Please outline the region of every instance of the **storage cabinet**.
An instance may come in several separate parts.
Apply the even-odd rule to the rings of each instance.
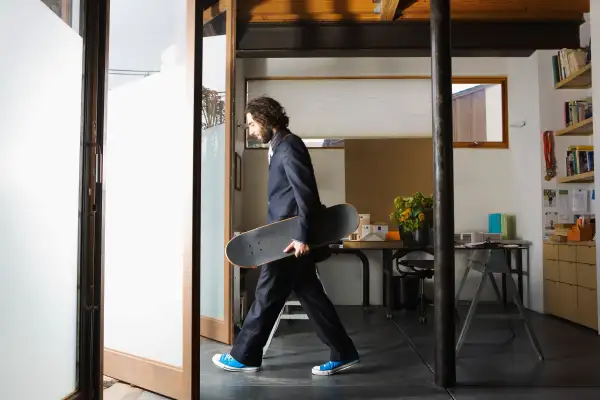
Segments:
[[[598,331],[596,253],[595,242],[581,242],[553,243],[545,242],[543,250],[544,296],[545,312],[593,329]]]

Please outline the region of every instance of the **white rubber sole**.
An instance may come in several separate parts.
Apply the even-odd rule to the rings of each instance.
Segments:
[[[312,374],[320,376],[327,376],[331,375],[336,374],[342,371],[350,368],[358,364],[360,360],[357,360],[350,362],[334,369],[326,371],[323,371],[319,370],[320,366],[315,366],[312,370]]]
[[[212,359],[213,363],[218,367],[224,370],[232,372],[254,372],[258,371],[261,367],[252,367],[236,368],[230,367],[220,362],[221,354],[217,354],[212,357]]]

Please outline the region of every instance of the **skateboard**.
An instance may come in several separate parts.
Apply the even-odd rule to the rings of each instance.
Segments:
[[[229,241],[225,249],[226,256],[230,263],[241,268],[252,268],[295,255],[294,252],[284,253],[284,249],[291,243],[293,233],[297,227],[297,217],[292,217],[248,231],[236,236]],[[329,207],[325,207],[314,214],[311,218],[308,247],[312,250],[337,242],[346,237],[356,230],[359,224],[359,217],[356,208],[349,204],[344,203]]]

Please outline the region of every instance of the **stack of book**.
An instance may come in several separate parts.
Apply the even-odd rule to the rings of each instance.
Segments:
[[[583,49],[565,49],[558,50],[558,54],[553,56],[552,60],[554,73],[554,82],[555,84],[563,80],[584,67],[589,63],[588,50],[587,48]]]
[[[592,145],[579,145],[577,146],[569,146],[566,155],[566,168],[567,176],[571,176],[581,174],[592,171],[594,171],[594,149]]]
[[[565,127],[576,124],[585,120],[592,117],[592,98],[588,97],[583,100],[575,100],[569,101],[564,103],[564,113]]]

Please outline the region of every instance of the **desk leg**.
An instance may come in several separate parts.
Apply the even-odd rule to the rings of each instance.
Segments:
[[[391,249],[383,249],[383,265],[384,275],[386,278],[386,305],[387,307],[386,318],[391,319],[393,315],[393,254]]]
[[[511,279],[510,274],[502,274],[502,302],[505,309],[507,306],[508,301],[507,290],[507,275],[509,279],[510,277]],[[513,269],[512,268],[512,251],[509,249],[505,249],[505,256],[506,260],[509,270]]]
[[[518,288],[519,296],[522,303],[524,298],[523,277],[523,264],[522,260],[523,254],[522,249],[518,248],[520,249],[515,249],[516,258],[515,259],[515,266],[518,276]]]
[[[370,306],[370,268],[369,261],[367,257],[363,252],[359,250],[354,253],[361,261],[362,265],[362,281],[363,279],[362,307],[366,308]]]

